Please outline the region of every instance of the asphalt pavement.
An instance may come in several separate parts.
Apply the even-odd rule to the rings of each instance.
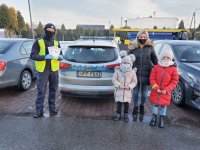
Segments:
[[[165,128],[161,129],[157,127],[150,127],[148,121],[144,122],[132,122],[126,123],[122,121],[116,122],[109,120],[82,119],[70,117],[45,117],[37,119],[25,116],[3,116],[0,120],[0,150],[72,150],[127,150],[152,150],[199,150],[200,146],[200,127],[198,122],[192,122],[182,123],[180,120],[172,123],[167,123]]]

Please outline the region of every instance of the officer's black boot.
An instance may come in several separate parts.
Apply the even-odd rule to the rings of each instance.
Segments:
[[[159,123],[158,127],[160,128],[164,128],[164,116],[160,116]]]
[[[138,107],[134,107],[132,115],[133,117],[133,121],[136,122],[138,117]]]
[[[139,114],[140,112],[139,120],[142,121],[143,121],[144,113],[145,115],[144,106],[140,105],[140,110]]]
[[[124,113],[124,122],[129,122],[128,113]]]
[[[121,114],[119,113],[115,113],[114,115],[113,113],[112,119],[113,121],[117,121],[121,119]]]
[[[38,112],[36,111],[33,116],[34,118],[38,118],[43,117],[43,112]]]
[[[157,121],[157,115],[153,114],[152,117],[151,121],[150,122],[150,126],[155,126]]]

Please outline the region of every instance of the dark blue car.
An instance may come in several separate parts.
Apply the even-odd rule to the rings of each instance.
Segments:
[[[155,41],[155,45],[154,45],[156,53],[157,53],[158,57],[162,51],[167,51],[171,50],[173,52],[175,61],[177,64],[180,77],[179,83],[173,91],[172,94],[172,100],[176,105],[180,106],[184,104],[191,106],[195,108],[200,109],[200,42],[196,41],[176,40],[167,40],[165,41]]]

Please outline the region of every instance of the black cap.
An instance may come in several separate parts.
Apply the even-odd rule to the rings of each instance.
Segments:
[[[56,32],[56,28],[55,25],[54,25],[51,23],[47,23],[44,28],[45,31],[47,28],[53,28]]]

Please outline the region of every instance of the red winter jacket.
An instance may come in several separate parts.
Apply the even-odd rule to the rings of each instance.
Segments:
[[[175,65],[168,67],[162,67],[158,64],[156,65],[155,65],[151,72],[150,77],[150,83],[152,87],[152,92],[151,90],[150,99],[151,103],[160,105],[164,106],[168,106],[170,103],[171,99],[171,95],[172,91],[175,87],[177,84],[179,80],[179,77],[176,66]],[[157,91],[158,89],[162,90],[166,90],[166,94],[158,93]]]

